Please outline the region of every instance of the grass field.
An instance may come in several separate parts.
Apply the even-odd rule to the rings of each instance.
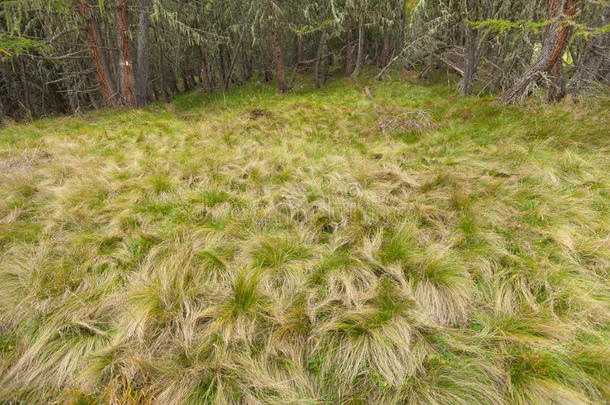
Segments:
[[[610,401],[610,102],[544,105],[535,100],[518,107],[505,107],[491,98],[458,98],[454,85],[397,77],[383,83],[368,82],[374,99],[365,95],[364,86],[339,79],[320,91],[302,87],[283,97],[273,87],[254,83],[227,93],[185,95],[170,105],[157,104],[139,111],[112,111],[10,126],[0,130],[0,403],[92,403],[439,404],[601,404]],[[376,124],[414,110],[393,123],[400,129],[381,131]]]

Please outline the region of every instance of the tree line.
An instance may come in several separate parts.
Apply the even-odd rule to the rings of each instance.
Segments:
[[[366,64],[376,64],[380,81],[391,69],[399,67],[417,72],[422,78],[437,70],[451,71],[460,77],[459,87],[462,94],[500,93],[504,103],[517,102],[541,88],[552,103],[570,94],[593,93],[598,90],[607,91],[610,81],[610,3],[605,0],[19,0],[0,0],[0,116],[18,119],[79,112],[106,107],[135,107],[159,100],[170,101],[176,94],[198,88],[207,92],[242,85],[255,76],[267,82],[276,81],[279,92],[289,92],[299,74],[309,73],[318,89],[333,75],[345,75],[356,80]]]

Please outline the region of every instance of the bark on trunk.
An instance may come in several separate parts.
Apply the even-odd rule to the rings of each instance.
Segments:
[[[98,103],[93,92],[89,91],[88,93],[87,91],[87,96],[89,99],[90,104],[92,109],[94,110],[98,110],[100,108]],[[87,86],[89,87],[93,87],[93,85],[94,84],[90,83],[90,80],[86,80],[87,82]]]
[[[184,66],[183,70],[185,79],[187,86],[187,90],[189,91],[195,88],[197,84],[195,78],[197,74],[193,64],[194,59],[195,61],[194,49],[190,47],[185,53],[185,59],[183,65]]]
[[[199,49],[201,61],[201,78],[204,90],[204,91],[208,93],[212,91],[212,87],[209,76],[206,59],[204,50],[200,47]]]
[[[486,50],[487,44],[485,31],[479,30],[478,34],[475,37],[474,30],[471,25],[465,22],[466,26],[465,34],[466,44],[466,61],[461,85],[462,95],[470,95],[472,92],[473,80],[479,64]],[[468,13],[473,20],[477,19],[475,11],[475,0],[468,0]],[[493,17],[493,0],[489,0],[488,2],[486,19],[489,20]]]
[[[511,88],[504,93],[501,100],[507,103],[513,103],[523,98],[532,84],[536,83],[540,83],[544,80],[545,76],[552,75],[552,69],[555,68],[558,61],[562,56],[572,28],[563,21],[562,16],[571,17],[575,14],[577,0],[565,0],[561,9],[562,0],[549,0],[549,12],[550,20],[557,20],[549,26],[542,50],[540,55],[535,62]]]
[[[140,0],[139,28],[137,54],[137,74],[136,83],[137,101],[139,106],[142,106],[146,104],[148,100],[148,85],[149,63],[149,40],[150,12],[149,8],[150,0]]]
[[[162,45],[155,31],[155,42],[159,45],[158,60],[158,64],[159,84],[160,90],[163,95],[164,100],[167,104],[172,97],[171,91],[168,87],[166,79],[166,72],[164,64],[164,54]]]
[[[507,71],[513,71],[517,65],[520,65],[531,66],[534,48],[528,45],[532,43],[532,36],[530,32],[525,32],[518,41],[515,51],[507,64],[508,68]],[[502,74],[497,74],[492,86],[492,89],[499,89],[505,86],[504,80]],[[492,77],[496,71],[498,55],[506,51],[506,46],[500,46],[498,50],[495,52],[494,63],[494,67],[491,72]],[[527,21],[533,21],[535,14],[537,3],[536,1],[532,1],[529,9]]]
[[[476,43],[473,30],[471,26],[467,23],[464,23],[467,25],[466,30],[466,59],[464,75],[462,79],[461,89],[462,95],[466,96],[471,95],[472,91],[472,84],[476,67],[475,58],[476,60]]]
[[[382,49],[379,61],[379,66],[383,68],[389,63],[390,57],[391,35],[391,30],[385,22],[383,29],[383,42]]]
[[[274,29],[274,43],[276,58],[276,64],[278,79],[278,88],[281,93],[286,93],[288,90],[286,83],[283,62],[283,57],[280,37],[279,28],[277,25]]]
[[[53,111],[58,114],[65,112],[65,105],[64,100],[60,97],[58,88],[57,83],[48,83],[48,90],[53,106]]]
[[[396,44],[394,48],[400,52],[404,49],[404,38],[406,22],[405,13],[405,7],[400,7],[398,17],[398,31],[396,39]]]
[[[320,88],[322,84],[324,75],[321,70],[322,59],[324,55],[326,43],[327,33],[326,29],[323,29],[319,44],[317,51],[315,65],[314,70],[314,74],[315,84],[316,88]]]
[[[334,54],[330,51],[327,58],[324,58],[325,61],[324,66],[324,71],[322,79],[325,84],[329,76],[329,71],[331,67],[334,63]],[[328,51],[328,47],[326,47],[327,52]]]
[[[180,90],[178,84],[178,78],[177,73],[171,65],[170,65],[166,68],[168,68],[168,84],[172,92],[172,98],[174,96],[173,95],[180,94]]]
[[[220,44],[218,45],[219,55],[219,64],[222,81],[226,91],[227,87],[226,83],[229,82],[229,78],[227,78],[227,69],[225,59],[226,61],[226,48],[224,44]]]
[[[297,67],[303,59],[303,43],[302,36],[297,34],[296,39],[296,57]]]
[[[249,54],[244,54],[244,59],[243,63],[244,63],[245,76],[247,80],[249,80],[253,77],[254,73],[252,58],[253,57]]]
[[[303,54],[303,47],[301,35],[297,35],[296,39],[295,50],[296,59],[290,81],[288,85],[289,89],[293,89],[296,79],[296,77],[301,65]]]
[[[19,68],[20,76],[20,80],[22,88],[22,104],[26,114],[28,120],[30,120],[33,114],[30,99],[30,89],[25,67],[25,64],[23,60],[23,56],[17,57]]]
[[[606,82],[606,85],[610,84],[610,33],[602,33],[591,38],[581,58],[581,61],[576,68],[576,73],[570,82],[569,93],[576,94],[584,91],[595,81]],[[598,27],[602,27],[610,22],[610,7],[606,7],[600,17]]]
[[[363,22],[361,21],[359,22],[358,39],[358,50],[356,64],[355,68],[351,76],[353,80],[357,79],[360,74],[363,62],[364,44],[364,36],[365,32]]]
[[[165,78],[166,77],[162,54],[160,52],[159,57],[159,81],[160,81],[159,85],[165,102],[168,103],[172,97],[171,92],[167,85]]]
[[[67,95],[69,103],[70,109],[70,113],[74,114],[78,112],[80,108],[79,101],[78,103],[78,98],[74,95],[73,87],[69,78],[68,78],[64,80],[64,86],[67,91]]]
[[[347,24],[346,52],[345,69],[345,74],[348,78],[353,72],[354,66],[353,43],[353,28],[351,18],[349,18]]]
[[[272,81],[273,79],[272,64],[273,66],[272,60],[272,56],[267,46],[263,46],[261,51],[262,55],[263,63],[264,77],[264,81],[268,83]]]
[[[184,80],[186,84],[185,89],[187,90],[185,91],[190,91],[196,87],[196,82],[194,78],[194,73],[191,68],[191,67],[187,66],[185,69],[184,76]]]
[[[151,82],[151,92],[152,100],[155,101],[159,101],[160,99],[160,95],[161,93],[157,84],[153,82],[152,84]]]
[[[110,75],[108,65],[105,57],[101,49],[101,40],[90,10],[87,5],[83,3],[79,3],[79,11],[84,19],[90,58],[93,64],[95,73],[96,81],[101,93],[104,104],[109,107],[116,106],[116,101],[114,97],[114,93],[110,80]]]
[[[322,32],[316,55],[314,70],[314,79],[316,88],[320,88],[324,79],[322,76],[325,76],[325,72],[321,71],[322,64],[326,46],[327,36],[327,29],[324,25]],[[327,2],[326,0],[322,4],[322,18],[326,19]]]
[[[566,96],[566,87],[563,72],[563,62],[562,58],[559,58],[551,69],[550,73],[551,77],[551,82],[549,86],[548,95],[548,102],[552,103],[558,101],[562,99]]]
[[[125,0],[115,0],[116,10],[115,16],[118,32],[118,41],[120,56],[120,63],[119,70],[121,74],[122,94],[124,98],[124,102],[126,106],[133,108],[137,107],[137,102],[134,89],[133,66],[133,62],[131,54],[129,38],[127,34],[129,29],[128,21],[127,8]]]
[[[240,35],[234,55],[230,62],[228,73],[225,79],[225,90],[228,90],[230,83],[231,80],[233,76],[233,72],[235,67],[235,64],[239,55],[242,42],[243,38],[243,33]]]

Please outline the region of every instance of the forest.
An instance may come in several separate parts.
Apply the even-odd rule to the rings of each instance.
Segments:
[[[0,0],[0,404],[134,405],[139,404],[223,404],[594,405],[610,403],[610,3],[606,0]]]
[[[550,101],[560,100],[568,94],[585,94],[607,87],[610,79],[610,35],[608,2],[604,0],[442,0],[273,0],[232,1],[208,0],[101,0],[96,2],[67,0],[3,0],[0,5],[4,9],[0,17],[0,116],[18,119],[82,112],[107,107],[125,106],[133,108],[157,100],[171,101],[178,94],[198,88],[209,92],[243,85],[255,76],[266,82],[276,81],[279,92],[286,92],[293,88],[297,74],[310,73],[317,87],[322,87],[330,77],[341,73],[356,79],[365,65],[374,64],[380,68],[379,80],[392,65],[416,71],[424,78],[433,70],[446,70],[460,76],[459,88],[463,95],[501,93],[503,102],[516,103],[539,88],[546,89]]]

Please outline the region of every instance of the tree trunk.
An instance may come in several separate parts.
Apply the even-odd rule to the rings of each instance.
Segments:
[[[102,50],[100,37],[90,10],[85,3],[79,3],[79,10],[84,19],[90,58],[93,63],[95,73],[96,81],[101,93],[104,104],[109,107],[117,106],[114,97],[114,92],[110,80],[110,75],[107,62]]]
[[[386,23],[384,23],[383,32],[383,40],[382,49],[379,60],[379,64],[381,68],[385,67],[389,63],[390,57],[391,35],[391,30]]]
[[[462,79],[461,88],[461,92],[463,96],[471,95],[472,91],[472,87],[474,75],[476,67],[475,60],[476,56],[476,42],[474,37],[474,33],[472,28],[469,24],[465,22],[466,26],[466,50],[465,54],[466,60],[464,74]]]
[[[276,64],[278,79],[278,88],[281,93],[286,93],[288,90],[286,83],[283,62],[283,58],[281,44],[279,29],[276,22],[274,30],[274,43],[276,58]]]
[[[137,75],[136,82],[137,102],[140,107],[147,103],[148,91],[149,57],[149,40],[150,12],[149,8],[150,0],[140,0],[139,28],[137,54]]]
[[[137,106],[137,102],[134,89],[134,81],[132,68],[133,64],[130,48],[130,42],[127,34],[129,29],[128,21],[127,8],[125,0],[115,0],[116,10],[115,15],[118,33],[118,41],[120,57],[120,63],[119,70],[121,74],[122,93],[125,105],[131,108],[135,108]]]
[[[358,39],[358,50],[356,64],[355,68],[351,76],[353,80],[357,79],[360,74],[363,62],[364,44],[364,35],[365,33],[363,21],[362,20],[359,22]]]
[[[220,69],[221,77],[223,85],[224,87],[225,85],[225,90],[227,90],[227,84],[225,83],[230,83],[229,78],[227,78],[227,69],[225,61],[226,59],[226,46],[222,43],[218,45],[219,57],[219,61],[218,61]]]
[[[168,103],[172,97],[171,91],[168,86],[166,80],[166,72],[164,64],[164,52],[162,44],[159,40],[158,36],[155,31],[155,40],[157,43],[159,48],[158,51],[158,64],[159,84],[160,90],[163,95],[165,103]]]
[[[153,102],[154,101],[159,101],[161,97],[160,95],[161,93],[157,84],[156,84],[153,79],[153,83],[151,83],[151,87],[150,89]]]
[[[394,48],[400,52],[404,49],[404,40],[406,25],[405,11],[405,7],[400,7],[398,17],[398,31]]]
[[[322,32],[321,38],[318,47],[316,57],[314,70],[314,74],[315,84],[316,88],[320,88],[323,81],[323,74],[321,70],[321,63],[324,56],[327,34],[326,28],[324,28]]]
[[[239,55],[242,42],[243,38],[243,32],[238,39],[237,47],[235,48],[235,52],[232,59],[230,61],[228,72],[228,73],[225,79],[225,90],[228,90],[230,83],[231,79],[233,76],[233,72],[235,68],[235,64]]]
[[[246,63],[243,57],[240,57],[240,63],[238,64],[239,68],[240,76],[240,82],[243,84],[247,83],[248,79],[248,74],[247,70]]]
[[[212,87],[209,76],[204,50],[200,47],[199,49],[201,60],[201,78],[204,90],[204,91],[208,93],[212,91]]]
[[[576,68],[576,72],[570,81],[569,92],[575,94],[582,92],[595,81],[606,82],[606,85],[610,84],[610,33],[602,33],[592,37],[589,42],[580,59],[581,61]],[[604,11],[601,15],[598,27],[602,27],[610,22],[610,7],[605,6]]]
[[[171,91],[168,87],[165,78],[166,78],[162,54],[160,52],[159,57],[159,81],[160,81],[159,85],[164,98],[164,100],[167,104],[172,99]]]
[[[184,51],[185,56],[183,64],[183,75],[185,86],[184,86],[186,91],[190,91],[196,87],[196,83],[195,78],[196,75],[192,62],[195,58],[194,57],[194,50],[191,48],[189,48]]]
[[[67,95],[70,108],[70,113],[72,114],[76,114],[80,109],[80,105],[78,100],[78,96],[77,98],[74,91],[73,92],[73,87],[69,77],[67,77],[63,80],[65,88],[67,91],[66,93]]]
[[[504,93],[501,100],[507,103],[513,103],[523,98],[532,84],[536,84],[540,83],[545,79],[545,75],[552,75],[552,69],[557,69],[556,65],[559,59],[562,58],[571,30],[570,26],[566,24],[560,19],[562,14],[569,18],[575,15],[577,0],[565,0],[561,9],[562,0],[549,0],[549,16],[551,20],[558,20],[551,24],[547,30],[547,34],[540,55],[535,62],[511,88]]]
[[[19,67],[20,80],[22,88],[21,87],[22,97],[22,105],[25,110],[26,115],[28,120],[31,120],[33,114],[30,99],[30,88],[29,83],[27,77],[25,65],[22,55],[17,58]]]
[[[323,75],[322,80],[323,78],[323,83],[326,83],[327,79],[329,76],[329,71],[331,67],[334,63],[334,55],[332,52],[328,52],[328,57],[324,58],[325,63],[324,64],[324,68]],[[328,50],[328,46],[326,49]]]
[[[354,66],[353,43],[353,30],[351,18],[348,18],[347,27],[346,50],[345,74],[348,78],[353,72]]]
[[[264,81],[268,83],[272,81],[273,79],[272,66],[273,64],[271,60],[272,60],[272,56],[270,52],[269,51],[267,46],[262,46],[261,53],[262,57],[263,67]]]
[[[478,46],[473,27],[466,21],[464,21],[465,29],[466,48],[465,53],[465,67],[461,85],[461,94],[465,96],[472,94],[472,84],[476,67],[475,58],[476,60],[477,46]],[[474,0],[468,0],[466,13],[471,20],[476,20],[476,17]]]
[[[303,40],[301,35],[297,35],[296,38],[296,61],[297,66],[300,64],[303,59]]]
[[[551,69],[550,73],[551,77],[551,82],[549,86],[548,95],[548,102],[551,103],[558,101],[562,99],[566,96],[566,87],[563,72],[563,59],[559,58]]]
[[[326,46],[327,36],[327,30],[326,25],[324,25],[316,54],[315,66],[314,67],[314,79],[316,88],[320,88],[324,80],[321,76],[325,76],[325,71],[324,74],[321,70],[322,59],[324,56]],[[322,17],[325,21],[328,3],[327,5],[327,0],[324,0],[322,4]]]
[[[532,41],[532,34],[526,31],[518,40],[516,49],[513,53],[513,55],[506,64],[508,67],[507,71],[510,72],[515,70],[517,66],[523,64],[529,67],[532,62],[532,58],[534,50],[532,46],[528,46]],[[499,74],[495,75],[495,79],[492,86],[492,89],[499,89],[504,87],[504,80],[502,72]],[[533,21],[535,14],[537,5],[537,1],[532,1],[529,9],[527,21]],[[505,47],[500,46],[495,54],[494,67],[491,72],[492,76],[495,72],[497,63],[498,55],[503,52]]]
[[[190,67],[186,66],[185,67],[183,75],[183,82],[185,91],[189,91],[196,87],[196,84],[191,70]]]
[[[461,88],[462,95],[466,96],[471,94],[474,76],[487,46],[486,36],[485,31],[480,30],[475,37],[474,30],[469,23],[464,22],[466,25],[465,30],[466,52],[466,58],[464,72],[462,79]],[[468,0],[468,8],[467,12],[471,20],[478,20],[475,10],[475,0]],[[493,17],[493,0],[488,0],[487,13],[486,19],[489,20]]]
[[[244,53],[242,54],[243,58],[243,62],[245,75],[247,81],[248,81],[253,77],[254,73],[252,58],[252,57],[253,56],[248,53]]]
[[[296,77],[301,65],[303,54],[303,45],[301,36],[297,34],[296,38],[295,49],[295,53],[296,59],[290,81],[287,88],[291,89],[293,88],[296,80]]]
[[[98,102],[97,101],[95,97],[93,92],[89,91],[88,93],[87,91],[87,96],[88,96],[91,107],[94,110],[98,110],[99,108]],[[89,80],[87,80],[87,84],[88,86],[91,85],[91,84]]]
[[[47,86],[50,99],[53,105],[53,112],[56,114],[60,114],[65,111],[63,104],[64,104],[62,100],[60,100],[60,95],[59,97],[57,83],[48,83]]]
[[[174,94],[175,95],[180,94],[180,89],[178,85],[178,76],[176,70],[170,65],[167,66],[168,70],[168,76],[167,76],[169,83],[168,81],[169,89],[170,87],[172,94],[172,98]]]

